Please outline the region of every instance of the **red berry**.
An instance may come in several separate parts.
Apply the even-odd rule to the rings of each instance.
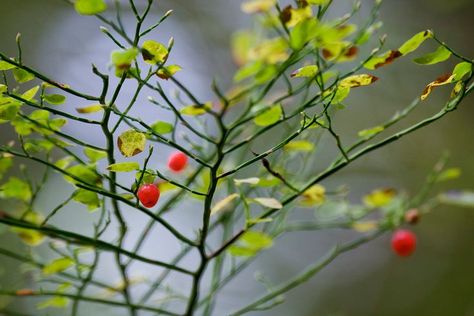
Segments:
[[[188,158],[184,153],[180,152],[174,152],[169,156],[168,163],[168,168],[175,172],[179,172],[183,170],[187,165],[188,161]]]
[[[392,237],[391,242],[392,248],[394,252],[398,255],[403,257],[410,256],[414,251],[416,247],[416,237],[414,233],[408,230],[402,229],[395,231]]]
[[[145,207],[150,208],[156,205],[160,196],[160,192],[157,186],[153,184],[145,184],[141,186],[140,185],[139,191],[138,189],[137,195],[140,201]]]

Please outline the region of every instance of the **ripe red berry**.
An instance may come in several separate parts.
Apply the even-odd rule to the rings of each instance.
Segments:
[[[174,152],[169,156],[168,163],[168,168],[175,172],[179,172],[183,170],[187,165],[188,161],[188,158],[184,153],[180,152]]]
[[[392,236],[391,243],[393,251],[398,255],[403,257],[410,256],[414,251],[416,247],[416,237],[414,233],[408,230],[401,229],[394,232]]]
[[[156,205],[160,196],[160,192],[157,186],[153,184],[145,184],[141,186],[140,185],[139,191],[138,189],[137,195],[140,201],[145,207],[150,208]]]

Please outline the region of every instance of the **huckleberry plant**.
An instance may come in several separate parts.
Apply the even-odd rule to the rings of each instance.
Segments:
[[[359,238],[335,245],[326,254],[287,281],[268,286],[262,295],[225,314],[237,315],[269,309],[284,302],[284,294],[308,280],[340,255],[400,226],[414,223],[440,203],[473,205],[473,193],[466,191],[431,194],[434,184],[459,176],[458,168],[446,168],[447,156],[443,155],[417,194],[409,194],[390,188],[376,188],[359,202],[349,201],[346,187],[325,187],[323,181],[362,157],[440,119],[455,109],[472,90],[472,60],[461,55],[439,39],[433,30],[421,31],[400,45],[391,44],[385,49],[386,36],[379,36],[378,11],[382,1],[376,0],[366,21],[357,26],[351,22],[360,13],[361,3],[356,0],[350,12],[339,18],[328,17],[333,0],[245,0],[241,10],[256,19],[254,30],[237,31],[232,40],[232,55],[238,67],[230,87],[215,81],[210,85],[214,100],[202,100],[179,80],[187,71],[167,60],[173,53],[173,38],[166,44],[154,40],[154,34],[172,13],[168,11],[158,20],[150,19],[149,13],[160,8],[153,0],[106,1],[102,0],[67,1],[80,15],[93,15],[103,23],[101,30],[118,48],[111,53],[110,65],[92,65],[91,75],[102,87],[97,96],[39,71],[22,58],[21,37],[17,37],[18,53],[13,57],[1,52],[0,116],[2,132],[13,128],[17,137],[0,146],[0,194],[3,202],[0,223],[24,242],[28,250],[19,252],[2,245],[0,254],[28,265],[27,272],[35,277],[34,286],[0,289],[0,295],[25,300],[29,297],[42,298],[36,308],[61,308],[63,315],[86,315],[87,304],[100,304],[133,315],[212,315],[221,291],[262,252],[269,252],[281,235],[297,231],[310,231],[340,228],[353,230]],[[383,77],[383,68],[415,52],[426,40],[438,44],[436,51],[413,59],[417,65],[429,65],[455,59],[453,71],[431,79],[410,104],[383,122],[378,122],[354,135],[340,135],[335,125],[338,112],[344,111],[355,88],[367,89]],[[406,128],[388,134],[421,103],[426,102],[433,89],[444,85],[452,87],[451,95],[438,112]],[[38,211],[37,199],[52,173],[59,175],[75,190],[45,211]],[[73,231],[55,223],[54,218],[75,203],[83,204],[95,221],[91,230]],[[170,234],[181,245],[172,260],[141,251],[153,228]],[[391,245],[398,254],[405,256],[413,252],[416,237],[408,230],[399,230]],[[173,213],[185,212],[191,203],[202,219],[196,227],[170,224]],[[315,149],[322,137],[330,139],[337,152],[328,165],[323,165]],[[119,271],[119,282],[105,279],[96,273],[105,253],[114,256],[110,268]],[[67,123],[97,131],[95,142],[91,143],[62,130]],[[157,116],[145,117],[131,115],[142,93],[148,97],[148,106],[156,110]],[[131,277],[136,262],[152,272],[144,281]],[[35,178],[20,163],[26,160],[44,169],[42,176]],[[132,217],[148,220],[137,232],[132,232],[126,220]],[[123,10],[132,10],[136,23],[133,27],[122,22]],[[50,249],[55,257],[46,261],[38,255],[40,249]],[[298,214],[312,209],[316,216],[302,221]],[[131,95],[119,97],[125,86],[136,87]],[[18,315],[13,305],[2,310],[6,314]],[[166,111],[172,116],[171,120],[155,120]],[[174,86],[175,94],[163,87],[165,82]],[[196,259],[184,264],[186,257],[192,253]],[[166,147],[171,149],[171,157],[162,154]],[[151,168],[155,161],[163,162],[158,169]],[[73,109],[70,99],[83,105]],[[187,282],[175,284],[176,275]],[[19,166],[17,172],[10,174],[9,169]],[[152,240],[154,245],[160,246],[160,240]]]

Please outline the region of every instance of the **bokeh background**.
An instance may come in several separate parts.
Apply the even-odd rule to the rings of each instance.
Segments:
[[[399,259],[390,252],[388,234],[342,256],[309,282],[288,294],[286,303],[260,315],[336,316],[351,315],[421,316],[452,315],[474,316],[474,214],[472,209],[440,207],[413,229],[419,237],[418,251],[408,259]],[[25,62],[73,86],[80,86],[83,91],[98,91],[98,83],[90,73],[90,63],[106,69],[113,46],[98,29],[101,24],[93,18],[79,17],[63,0],[0,0],[0,51],[15,55],[15,37],[18,32],[22,33]],[[462,168],[462,177],[440,188],[474,189],[474,98],[470,95],[457,110],[442,120],[357,162],[328,181],[328,185],[348,184],[355,200],[375,187],[390,186],[414,191],[420,186],[425,176],[445,150],[451,153],[450,165]],[[160,0],[154,14],[158,16],[169,9],[175,10],[173,15],[153,37],[165,43],[173,35],[176,43],[171,61],[181,64],[185,70],[180,78],[203,99],[212,97],[209,87],[212,78],[218,78],[223,84],[229,83],[235,69],[229,50],[230,37],[235,30],[251,25],[249,17],[239,13],[240,1],[222,0]],[[381,8],[382,32],[389,34],[387,45],[394,48],[419,30],[430,28],[453,48],[466,56],[474,56],[474,43],[472,39],[474,4],[473,0],[386,0]],[[349,98],[350,107],[339,115],[335,123],[341,134],[352,133],[384,120],[419,94],[427,82],[452,69],[453,61],[430,67],[416,66],[407,58],[375,72],[381,79],[374,88],[355,93]],[[219,297],[215,315],[222,315],[252,299],[265,289],[253,279],[255,271],[263,271],[266,277],[276,284],[287,276],[291,276],[324,253],[334,242],[352,236],[342,232],[294,233],[279,240],[278,245],[266,253]],[[16,261],[0,257],[0,284],[5,290],[32,286],[32,280],[19,274],[21,268]],[[55,219],[55,223],[76,231],[89,232],[89,222],[92,215],[79,206],[69,208]],[[54,176],[39,199],[38,208],[46,211],[68,192],[59,176]],[[438,110],[449,93],[440,88],[407,121],[413,122]],[[65,311],[34,311],[35,299],[5,301],[13,309],[34,315],[67,315]],[[157,251],[164,256],[177,249],[168,236],[161,236],[157,250],[152,243],[145,245],[144,252]],[[123,311],[91,305],[79,315],[122,315]],[[3,233],[0,238],[5,248],[22,250],[23,246],[15,236]],[[171,220],[179,226],[181,222],[198,220],[196,212],[187,211],[175,214]],[[65,130],[94,143],[94,131],[70,127]],[[332,14],[339,16],[346,12],[349,1],[337,0]],[[13,137],[9,128],[0,124],[0,140],[3,144]],[[105,266],[100,268],[99,277],[106,279],[115,278],[115,272]],[[134,274],[148,276],[154,273],[139,266],[134,267]],[[131,218],[132,229],[139,231],[145,221]],[[362,0],[363,11],[366,16],[372,1]],[[72,108],[83,105],[73,99],[66,105]],[[148,114],[149,108],[138,108],[136,113]],[[435,45],[428,44],[419,53],[433,49]],[[132,14],[126,13],[125,22],[132,22]],[[45,260],[51,253],[39,251]],[[172,280],[178,284],[183,281],[177,277]],[[164,162],[156,162],[158,168]]]

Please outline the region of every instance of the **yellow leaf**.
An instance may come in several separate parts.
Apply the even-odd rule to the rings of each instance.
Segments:
[[[242,3],[241,7],[242,11],[249,14],[269,11],[277,2],[277,0],[252,0]]]
[[[311,6],[307,6],[303,8],[298,8],[296,9],[290,8],[289,12],[290,18],[286,23],[287,27],[292,27],[305,20],[310,18],[314,15],[313,14]]]
[[[363,197],[363,201],[365,205],[375,208],[376,207],[382,207],[387,205],[392,201],[396,194],[395,190],[391,188],[386,188],[384,189],[378,189],[373,191],[369,194]]]
[[[314,144],[308,141],[304,140],[295,140],[290,142],[284,146],[284,149],[290,151],[301,151],[310,152],[314,150]]]
[[[234,200],[239,197],[239,194],[235,193],[232,194],[217,202],[211,209],[211,215],[213,215],[223,210],[229,204]]]
[[[142,133],[132,129],[122,133],[117,140],[118,147],[123,156],[127,157],[131,157],[136,155],[140,153],[145,149],[146,141],[146,136]]]
[[[252,200],[263,206],[274,209],[279,209],[283,208],[283,205],[277,200],[273,198],[255,198]]]
[[[76,108],[76,111],[79,113],[85,114],[94,113],[103,110],[103,105],[99,104],[94,104],[92,105],[80,108]]]
[[[422,101],[426,99],[429,95],[432,92],[433,88],[444,85],[449,84],[455,81],[456,76],[449,73],[439,77],[434,81],[428,84],[423,91],[421,96],[420,98]]]
[[[368,220],[366,221],[353,222],[352,227],[355,231],[362,233],[368,232],[374,230],[378,227],[378,222],[374,220]]]
[[[305,191],[304,191],[302,195],[302,199],[300,203],[302,206],[306,206],[308,207],[323,204],[326,198],[325,195],[326,190],[325,189],[322,185],[318,184],[312,186]]]
[[[339,86],[344,88],[346,87],[350,88],[362,86],[366,86],[371,84],[378,80],[378,78],[374,76],[367,74],[361,74],[359,75],[353,75],[346,78],[341,81]]]
[[[212,102],[206,102],[205,104],[199,105],[192,105],[186,106],[180,110],[181,113],[185,115],[196,116],[202,115],[208,112],[212,107]]]

